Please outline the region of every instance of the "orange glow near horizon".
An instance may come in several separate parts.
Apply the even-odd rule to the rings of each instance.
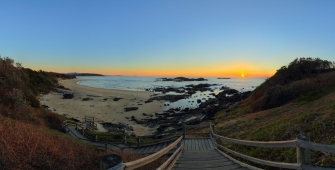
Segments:
[[[150,67],[133,67],[129,68],[111,67],[113,68],[101,67],[97,68],[93,67],[69,67],[65,68],[57,67],[36,67],[32,68],[32,69],[64,73],[72,72],[87,73],[94,73],[106,75],[113,75],[136,76],[190,76],[217,77],[269,77],[275,74],[275,69],[261,69],[258,67],[247,64],[240,63],[236,64],[232,63],[233,64],[220,64],[208,66],[184,66],[180,67],[176,66],[167,66],[162,68]],[[241,73],[241,68],[244,70]],[[247,71],[248,75],[245,74]]]

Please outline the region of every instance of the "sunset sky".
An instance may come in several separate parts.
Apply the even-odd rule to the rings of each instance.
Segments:
[[[9,0],[0,2],[1,11],[0,20],[0,56],[9,57],[29,68],[40,70],[59,72],[87,72],[114,75],[200,76],[241,76],[242,72],[246,77],[272,76],[280,67],[299,57],[312,57],[335,61],[335,1],[329,0],[318,1],[304,0],[168,0],[164,1],[154,0],[101,0],[97,1],[89,0]]]

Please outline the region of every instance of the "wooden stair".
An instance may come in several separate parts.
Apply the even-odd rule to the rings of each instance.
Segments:
[[[242,167],[234,162],[230,160],[223,155],[215,149],[213,144],[210,138],[197,138],[193,139],[184,139],[182,143],[183,143],[184,147],[183,151],[181,155],[177,161],[174,167],[175,170],[191,170],[195,169],[210,170],[248,170],[248,168]]]

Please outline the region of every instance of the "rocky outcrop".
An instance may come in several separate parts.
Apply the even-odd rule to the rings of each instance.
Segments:
[[[138,110],[138,107],[127,107],[123,109],[125,110],[123,111],[127,112],[131,111]]]
[[[74,94],[63,94],[63,99],[70,99],[74,98]]]

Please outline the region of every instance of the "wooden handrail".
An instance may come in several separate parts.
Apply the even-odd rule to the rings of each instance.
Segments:
[[[173,155],[170,156],[167,161],[166,161],[158,168],[155,170],[164,170],[167,166],[171,164],[172,161],[176,160],[177,157],[178,159],[178,154],[179,156],[182,150],[183,146],[182,144],[173,154]]]
[[[230,153],[241,158],[257,163],[264,165],[268,165],[269,166],[282,168],[295,169],[300,169],[300,165],[299,165],[295,163],[283,163],[268,161],[252,157],[236,152],[229,149],[218,144],[214,141],[213,142],[214,144],[221,149],[225,150],[225,151]]]
[[[299,140],[298,139],[298,144],[300,144],[300,147],[305,148],[306,148],[310,149],[324,152],[335,153],[335,145],[328,145],[316,143]]]
[[[177,140],[165,148],[161,150],[160,151],[143,158],[133,161],[125,163],[124,164],[127,170],[131,170],[142,166],[154,161],[155,160],[159,158],[163,155],[170,151],[173,147],[174,148],[180,141],[181,143],[182,137],[179,137]]]
[[[225,137],[215,134],[212,135],[215,137],[217,137],[224,140],[225,141],[238,144],[249,146],[261,147],[270,148],[291,148],[296,147],[297,143],[297,140],[281,141],[262,142],[260,141],[250,141],[234,139]]]

